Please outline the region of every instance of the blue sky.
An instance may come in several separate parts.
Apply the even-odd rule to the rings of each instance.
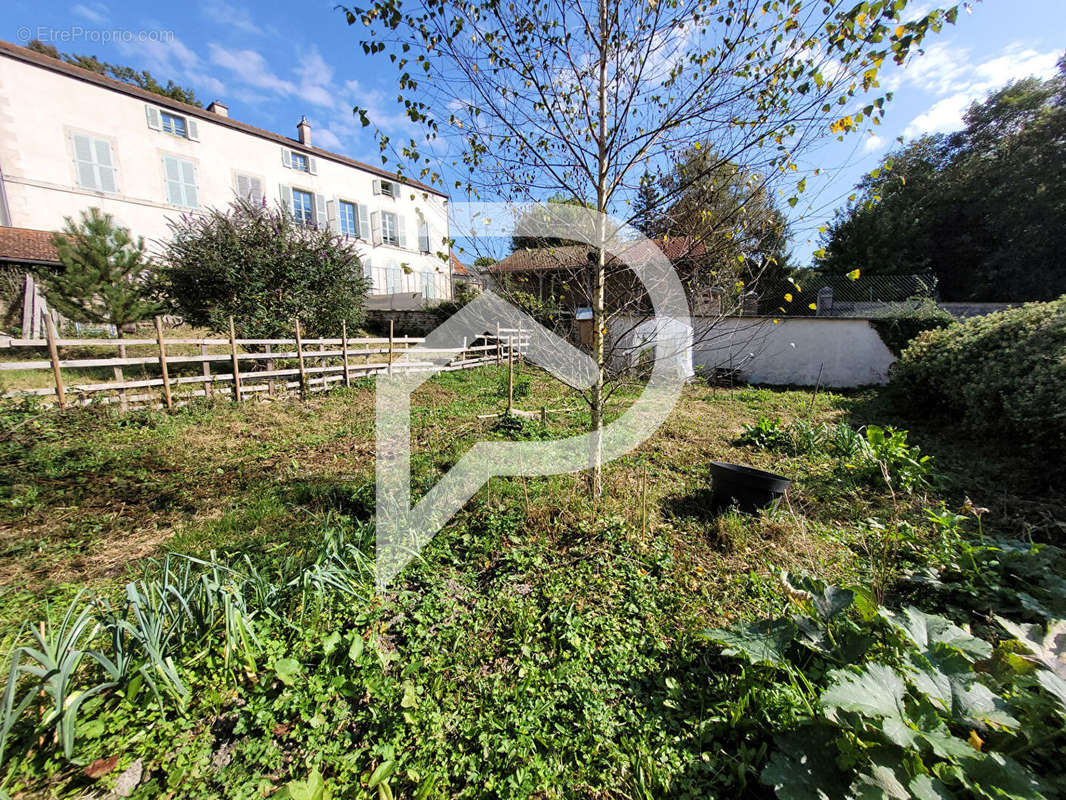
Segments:
[[[410,133],[393,89],[394,71],[385,61],[365,56],[357,45],[360,31],[349,29],[333,0],[293,3],[217,0],[196,4],[148,4],[131,0],[85,1],[73,4],[40,0],[5,0],[8,10],[0,27],[0,38],[21,44],[35,36],[49,40],[62,51],[85,53],[150,71],[160,80],[172,79],[195,90],[205,104],[216,98],[229,105],[230,116],[292,137],[301,114],[312,122],[314,144],[373,163],[381,163],[375,142],[351,115],[353,104],[370,109],[375,122],[398,138]],[[895,93],[884,124],[871,133],[855,134],[841,143],[831,139],[804,157],[804,166],[826,170],[822,177],[808,180],[808,191],[792,213],[796,260],[804,264],[815,245],[817,230],[847,198],[857,180],[895,145],[895,137],[957,129],[967,104],[1011,80],[1031,74],[1051,75],[1066,46],[1066,0],[984,0],[929,42],[924,53],[902,69],[888,68],[881,85]],[[110,31],[130,31],[132,41],[106,41]],[[933,4],[915,1],[911,15]]]

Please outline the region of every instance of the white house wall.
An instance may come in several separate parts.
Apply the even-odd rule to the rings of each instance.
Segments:
[[[315,153],[317,174],[312,175],[283,166],[281,143],[224,125],[201,117],[188,117],[197,123],[199,142],[149,128],[145,100],[31,64],[0,52],[0,163],[12,226],[48,230],[61,230],[67,216],[77,219],[82,210],[95,206],[113,215],[118,222],[157,248],[168,235],[168,221],[196,211],[168,204],[162,159],[169,154],[194,163],[200,208],[225,207],[234,200],[237,172],[260,178],[266,200],[275,205],[280,199],[282,186],[294,186],[330,201],[341,199],[367,205],[370,211],[390,211],[404,217],[408,248],[358,241],[356,245],[369,264],[376,294],[386,292],[390,268],[396,278],[396,291],[423,291],[424,274],[430,274],[435,298],[451,297],[451,264],[435,254],[448,251],[443,242],[448,235],[447,200],[442,196],[396,183],[397,198],[374,194],[373,181],[382,177]],[[117,192],[108,194],[81,188],[77,180],[72,137],[76,132],[108,140],[117,173]],[[419,253],[418,216],[421,212],[429,225],[431,255]]]

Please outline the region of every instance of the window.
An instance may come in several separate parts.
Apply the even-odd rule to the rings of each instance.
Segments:
[[[313,175],[317,174],[317,160],[312,156],[283,147],[281,150],[282,162],[284,167],[307,173]]]
[[[359,231],[356,208],[355,204],[347,201],[339,201],[338,206],[338,219],[340,232],[345,236],[352,237],[359,237]]]
[[[394,198],[396,196],[395,191],[395,185],[392,181],[378,180],[374,180],[373,183],[374,194],[382,195]]]
[[[429,229],[427,221],[420,217],[419,220],[419,251],[426,254],[430,253],[430,242]]]
[[[382,227],[382,243],[389,244],[395,246],[400,246],[400,238],[398,228],[397,215],[393,213],[385,212],[381,213]]]
[[[306,225],[313,225],[315,222],[314,205],[314,201],[312,193],[297,189],[292,189],[292,205],[293,215],[297,222]]]
[[[237,173],[235,177],[235,190],[238,197],[254,204],[261,204],[264,196],[263,193],[262,181],[259,177]]]
[[[435,274],[430,271],[422,272],[422,293],[425,300],[430,300],[435,298],[435,282]]]
[[[291,165],[293,169],[310,173],[310,163],[307,155],[293,152],[291,155]]]
[[[185,118],[180,116],[174,115],[164,111],[161,114],[161,127],[163,131],[183,138],[187,138],[188,132]]]
[[[195,208],[199,207],[195,169],[194,162],[172,156],[164,156],[163,160],[167,202],[174,205],[190,208]]]
[[[400,292],[401,274],[401,268],[394,263],[391,263],[386,272],[386,294],[394,294]]]
[[[101,192],[113,193],[117,192],[116,170],[113,163],[110,141],[81,134],[73,134],[74,154],[78,185],[84,188]]]
[[[164,132],[175,136],[193,141],[199,141],[197,122],[191,118],[173,113],[150,105],[145,105],[147,124],[151,129]]]

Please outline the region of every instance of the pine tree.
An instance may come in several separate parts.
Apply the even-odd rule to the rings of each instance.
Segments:
[[[661,206],[662,204],[655,177],[646,170],[641,178],[633,208],[632,224],[646,236],[654,238],[662,233],[664,215]]]
[[[142,278],[152,264],[145,254],[143,239],[132,240],[128,230],[116,225],[111,215],[92,208],[82,212],[80,224],[68,217],[64,231],[52,237],[62,265],[57,271],[42,271],[38,276],[49,304],[65,316],[76,321],[115,325],[120,333],[122,326],[136,322],[156,312],[159,306],[147,298]]]

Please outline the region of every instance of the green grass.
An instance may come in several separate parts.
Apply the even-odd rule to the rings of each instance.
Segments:
[[[874,396],[690,386],[664,427],[637,451],[605,467],[603,501],[591,507],[580,475],[492,480],[381,596],[347,596],[310,604],[305,592],[279,578],[276,609],[253,609],[261,644],[251,670],[221,661],[214,632],[178,660],[191,695],[185,705],[111,693],[87,709],[72,761],[64,758],[38,729],[19,728],[9,787],[39,798],[109,790],[119,773],[141,758],[145,776],[135,797],[261,797],[320,771],[333,797],[765,797],[757,776],[772,749],[771,731],[795,718],[796,710],[773,686],[754,687],[698,632],[733,621],[783,612],[787,605],[776,571],[805,571],[836,582],[877,587],[891,603],[909,591],[897,578],[931,547],[937,534],[923,510],[944,500],[957,507],[968,493],[993,509],[984,519],[985,533],[1001,530],[1024,512],[1037,539],[1052,537],[1054,497],[1037,507],[1019,486],[1007,499],[982,492],[1002,479],[987,462],[976,476],[969,470],[981,443],[952,441],[940,431],[912,429],[912,439],[933,455],[944,476],[930,495],[891,494],[884,485],[856,480],[842,461],[821,453],[788,455],[743,447],[736,440],[744,426],[764,414],[813,422],[896,422]],[[56,414],[5,406],[0,435],[0,628],[10,643],[22,623],[53,615],[85,587],[108,597],[167,551],[210,557],[279,577],[321,551],[323,540],[339,533],[369,551],[373,541],[373,390],[367,383],[311,400],[196,406],[169,415],[144,410],[122,416],[94,409]],[[511,427],[476,416],[501,410],[501,370],[490,368],[438,375],[415,394],[412,437],[415,493],[429,486],[478,439],[554,437],[581,430],[588,413],[561,414]],[[707,512],[710,460],[746,463],[794,478],[790,502],[756,516]],[[537,371],[521,408],[576,406],[580,400]],[[117,767],[94,781],[84,776],[84,765],[118,755]],[[299,663],[299,680],[281,679],[284,658]],[[640,389],[628,386],[611,412],[618,415]],[[905,525],[910,538],[888,547],[888,536]]]

